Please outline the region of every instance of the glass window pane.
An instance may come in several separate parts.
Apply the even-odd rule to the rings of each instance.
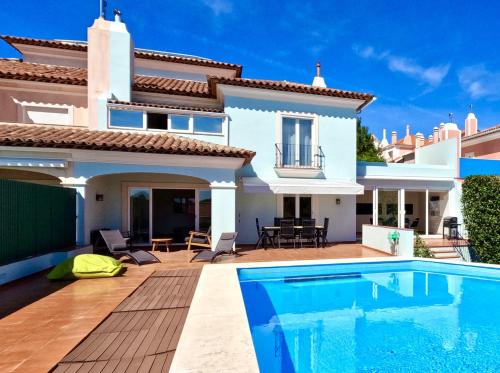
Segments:
[[[185,115],[171,115],[170,118],[171,122],[170,123],[170,129],[172,130],[187,131],[189,130],[189,116]]]
[[[130,233],[134,242],[149,242],[149,210],[150,190],[148,189],[132,188],[129,193],[130,199]]]
[[[379,219],[378,224],[383,226],[398,227],[398,190],[379,190]]]
[[[300,139],[299,137],[300,155],[299,160],[300,166],[311,166],[312,156],[311,158],[312,150],[311,146],[312,144],[311,140],[312,134],[312,120],[300,119],[299,122],[299,133]]]
[[[284,218],[295,218],[295,196],[287,196],[283,197],[283,214]]]
[[[303,219],[310,219],[312,214],[312,208],[311,197],[307,196],[301,196],[300,199],[300,212],[299,217]]]
[[[194,128],[194,132],[220,133],[222,133],[222,118],[218,117],[212,117],[194,116],[193,120],[194,120],[193,126]]]
[[[295,164],[295,148],[296,150],[295,124],[296,120],[293,118],[283,118],[282,125],[282,162],[283,166],[291,166]]]
[[[124,127],[129,128],[143,128],[143,112],[137,111],[122,110],[114,109],[110,109],[110,126]]]
[[[211,224],[211,190],[203,190],[199,192],[199,227],[201,231],[207,231]]]

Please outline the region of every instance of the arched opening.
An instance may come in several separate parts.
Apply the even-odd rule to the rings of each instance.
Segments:
[[[26,170],[15,168],[0,168],[0,179],[6,179],[24,182],[28,182],[32,183],[48,185],[60,185],[61,182],[59,178],[48,173]]]
[[[184,239],[191,230],[208,230],[211,224],[211,192],[208,181],[195,177],[173,174],[151,173],[119,173],[96,176],[87,181],[85,196],[86,225],[90,233],[99,229],[118,229],[125,233],[130,235],[135,244],[149,244],[152,238],[172,238],[174,243],[184,243]]]

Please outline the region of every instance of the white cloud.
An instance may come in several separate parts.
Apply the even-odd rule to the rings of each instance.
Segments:
[[[478,65],[469,66],[460,70],[458,74],[459,81],[463,89],[470,95],[472,99],[487,98],[496,100],[500,99],[500,72],[489,71],[482,63]]]
[[[364,59],[372,59],[385,62],[391,71],[398,72],[435,88],[439,86],[448,73],[450,66],[449,64],[426,67],[421,66],[413,60],[409,58],[394,55],[388,51],[377,52],[374,47],[370,46],[362,47],[355,45],[353,47],[354,52]]]
[[[227,14],[231,13],[233,9],[233,5],[231,1],[227,0],[203,0],[203,3],[210,8],[215,15],[218,16],[222,14]]]

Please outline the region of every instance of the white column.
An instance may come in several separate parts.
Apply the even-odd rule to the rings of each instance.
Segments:
[[[399,202],[398,200],[399,206],[398,205],[399,210],[399,215],[400,219],[399,224],[399,228],[405,228],[405,190],[406,189],[403,188],[399,189]]]
[[[211,214],[212,251],[215,248],[222,232],[235,232],[236,220],[236,202],[235,204],[236,196],[236,186],[234,182],[230,182],[226,183],[222,182],[212,182],[210,185],[212,197]]]
[[[378,188],[374,188],[372,192],[372,200],[373,208],[372,215],[373,225],[377,226],[378,224],[378,194],[379,190]]]
[[[89,243],[90,239],[90,232],[87,232],[85,221],[85,212],[86,184],[87,180],[82,177],[77,179],[72,177],[68,178],[61,177],[61,184],[63,187],[74,188],[76,191],[76,242],[77,245],[84,245]]]
[[[429,191],[430,190],[426,189],[425,194],[425,235],[428,235],[429,233]]]

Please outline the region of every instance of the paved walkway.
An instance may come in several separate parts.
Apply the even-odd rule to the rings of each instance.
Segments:
[[[58,373],[67,372],[168,372],[170,367],[201,271],[200,269],[180,269],[176,270],[156,271],[128,297],[84,340],[60,362],[54,372]]]
[[[0,287],[0,337],[0,372],[46,372],[54,367],[73,349],[155,271],[179,268],[201,268],[203,263],[188,263],[194,253],[183,250],[169,252],[155,252],[163,262],[151,265],[138,266],[126,263],[128,270],[120,277],[57,283],[48,282],[42,273],[8,285]],[[239,257],[222,257],[220,262],[243,262],[374,257],[388,255],[365,247],[359,244],[336,244],[326,248],[249,250],[244,247]]]

